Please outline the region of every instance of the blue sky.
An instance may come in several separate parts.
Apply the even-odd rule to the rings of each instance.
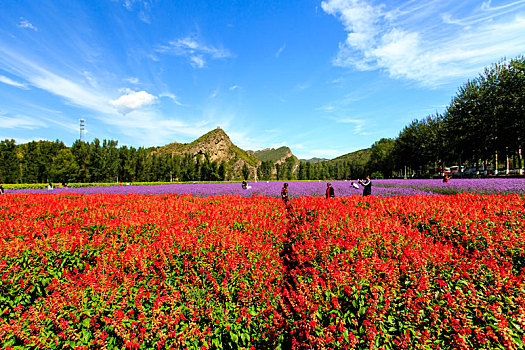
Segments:
[[[347,0],[230,1],[96,0],[3,0],[0,15],[0,139],[15,139],[19,144],[34,140],[61,140],[70,146],[79,136],[79,118],[86,119],[86,140],[112,139],[129,146],[160,146],[173,142],[188,142],[220,125],[238,147],[255,150],[286,145],[300,158],[322,157],[331,158],[370,146],[382,137],[395,138],[410,121],[443,111],[462,84],[480,74],[485,67],[504,58],[514,58],[525,53],[525,1],[439,1],[431,0],[403,1]]]

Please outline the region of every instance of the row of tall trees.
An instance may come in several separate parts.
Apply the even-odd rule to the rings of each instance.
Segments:
[[[340,180],[354,178],[364,178],[368,171],[366,165],[355,161],[339,161],[335,162],[329,161],[314,163],[303,161],[298,161],[293,157],[287,157],[284,163],[275,164],[271,161],[263,161],[257,169],[257,175],[259,180],[324,180],[333,179]]]
[[[525,139],[525,57],[520,57],[508,61],[503,61],[487,68],[479,77],[464,84],[452,99],[450,104],[442,114],[430,115],[420,120],[415,120],[405,127],[395,139],[384,138],[372,144],[367,162],[352,162],[332,161],[315,164],[300,163],[297,172],[293,175],[298,179],[338,179],[361,178],[370,174],[374,177],[399,177],[410,175],[425,177],[436,175],[446,166],[461,165],[480,168],[490,165],[497,170],[523,168],[522,150]]]
[[[455,164],[479,165],[481,163],[490,163],[495,167],[504,168],[508,156],[510,163],[509,167],[523,168],[521,152],[525,138],[525,59],[520,57],[507,62],[503,61],[488,68],[478,78],[468,82],[460,88],[443,114],[431,115],[422,120],[415,120],[403,129],[397,139],[393,140],[394,145],[389,156],[394,161],[394,167],[386,166],[381,168],[387,175],[390,171],[399,170],[405,166],[415,170],[420,173],[430,173],[443,166]]]
[[[14,140],[5,140],[0,142],[0,182],[8,183],[91,182],[174,181],[221,181],[227,179],[228,163],[211,161],[207,155],[199,155],[195,157],[188,155],[174,155],[168,154],[160,155],[154,152],[155,148],[118,147],[118,142],[111,140],[100,141],[96,139],[92,142],[88,143],[77,140],[71,147],[66,147],[62,141],[35,141],[20,145],[16,145]]]
[[[207,155],[192,156],[187,154],[183,156],[167,154],[160,155],[155,152],[155,148],[136,148],[124,146],[118,147],[118,141],[96,139],[92,142],[75,141],[70,148],[60,141],[34,141],[17,146],[14,140],[5,140],[0,142],[0,183],[18,183],[79,182],[83,183],[96,182],[197,181],[222,181],[231,177],[231,169],[226,162],[211,161]],[[362,163],[349,161],[312,163],[299,161],[294,157],[289,157],[283,163],[275,164],[271,161],[263,161],[257,169],[257,180],[308,180],[343,179],[364,177],[368,170]],[[246,166],[240,171],[244,179],[250,180],[250,171]]]

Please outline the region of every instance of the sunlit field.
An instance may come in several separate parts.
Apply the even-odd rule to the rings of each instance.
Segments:
[[[9,192],[0,197],[0,342],[4,348],[104,348],[271,349],[278,348],[309,349],[437,349],[522,348],[525,337],[525,267],[524,199],[522,195],[483,195],[472,193],[449,195],[400,195],[415,188],[386,187],[387,181],[374,181],[373,195],[385,189],[400,189],[394,197],[361,197],[359,189],[346,189],[347,182],[333,182],[338,198],[330,199],[311,197],[324,195],[325,182],[290,183],[291,202],[288,209],[275,194],[283,183],[253,183],[251,189],[242,190],[239,184],[231,184],[231,195],[214,195],[204,190],[227,184],[188,185],[195,195],[171,194],[142,195],[130,193],[159,193],[176,185],[109,188],[124,194],[97,194],[96,188],[82,190],[86,193],[73,193],[73,189],[44,190],[45,194]],[[449,184],[425,182],[427,187],[459,184],[455,181]]]

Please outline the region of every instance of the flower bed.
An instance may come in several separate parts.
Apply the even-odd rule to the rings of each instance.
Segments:
[[[287,210],[280,199],[268,197],[162,195],[54,194],[12,194],[0,197],[0,342],[6,348],[220,348],[349,348],[409,349],[414,348],[522,348],[525,340],[525,257],[524,198],[517,195],[402,196],[385,198],[352,196],[332,199],[297,197]]]
[[[278,197],[284,182],[249,182],[250,189],[242,189],[241,183],[231,183],[202,183],[130,185],[123,184],[119,185],[104,184],[99,186],[92,184],[88,187],[55,188],[51,190],[44,188],[20,188],[7,188],[5,193],[73,193],[96,194],[108,193],[115,194],[165,194],[169,193],[184,194],[191,194],[195,196],[202,197],[217,195],[238,195],[244,197],[250,197],[263,196]],[[452,194],[470,192],[482,194],[525,194],[525,178],[454,179],[447,183],[443,183],[440,179],[426,180],[411,179],[405,180],[401,179],[373,180],[372,195],[383,197],[391,196]],[[331,182],[337,197],[353,196],[362,194],[362,186],[358,189],[351,186],[358,181],[288,181],[290,198],[305,196],[324,197],[327,183]]]

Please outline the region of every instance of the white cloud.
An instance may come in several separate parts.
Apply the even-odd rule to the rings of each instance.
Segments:
[[[150,13],[151,5],[151,0],[122,0],[122,4],[127,10],[131,12],[132,11],[136,8],[138,8],[138,18],[142,21],[149,24],[151,23]]]
[[[200,42],[195,38],[191,36],[180,39],[172,40],[166,45],[162,45],[156,49],[156,52],[161,53],[174,54],[172,55],[187,57],[193,68],[203,68],[206,64],[208,59],[220,59],[229,58],[233,56],[228,50],[207,45]]]
[[[27,85],[13,80],[5,76],[1,75],[0,76],[0,82],[9,85],[23,89],[28,89]]]
[[[18,27],[22,28],[29,29],[36,31],[38,31],[38,28],[36,27],[30,22],[26,19],[22,17],[21,17],[19,21]]]
[[[162,98],[164,98],[163,97],[171,99],[175,104],[179,106],[183,106],[183,105],[179,100],[177,96],[171,93],[165,92],[167,93],[162,93],[157,97]]]
[[[140,80],[138,78],[134,77],[130,77],[123,80],[125,81],[132,84],[136,85],[140,83]]]
[[[228,90],[233,91],[241,88],[237,85],[233,85],[228,88],[230,89]]]
[[[337,123],[345,124],[349,124],[353,125],[352,133],[354,134],[361,135],[367,135],[368,133],[364,130],[367,124],[367,121],[362,119],[350,118],[327,118],[333,120]]]
[[[82,73],[87,81],[92,87],[97,88],[98,88],[98,84],[97,80],[91,72],[87,71],[83,71]]]
[[[286,44],[283,44],[278,50],[275,54],[275,57],[278,58],[280,57],[281,53],[285,50],[286,46]]]
[[[41,121],[30,117],[20,115],[16,115],[18,116],[13,117],[2,115],[0,115],[0,125],[4,128],[11,129],[13,128],[30,129],[32,130],[48,126]]]
[[[300,91],[309,89],[311,87],[311,83],[309,82],[303,82],[305,83],[300,83],[295,86],[295,89]]]
[[[330,113],[334,111],[335,111],[335,107],[332,105],[324,105],[326,106],[322,106],[315,109],[323,112]]]
[[[117,100],[110,100],[109,103],[115,107],[121,114],[126,114],[132,111],[143,107],[155,103],[157,97],[153,96],[145,91],[139,91],[137,92],[133,91],[129,91],[124,95],[120,96]]]
[[[215,89],[214,92],[213,90],[209,97],[212,99],[213,99],[218,96],[219,92],[219,89]]]
[[[80,78],[77,73],[78,82],[66,77],[64,73],[55,73],[45,68],[38,62],[34,61],[4,45],[0,45],[0,66],[5,70],[16,76],[27,81],[27,85],[36,87],[63,98],[69,103],[103,113],[113,114],[115,112],[108,103],[108,99],[101,88],[95,88],[85,85],[84,77]]]
[[[435,86],[456,79],[470,78],[482,72],[484,67],[498,61],[504,57],[510,58],[522,54],[525,46],[525,1],[516,1],[497,7],[491,7],[490,1],[474,7],[471,2],[459,3],[445,0],[438,2],[430,0],[404,3],[400,8],[389,8],[385,5],[375,6],[368,0],[328,0],[322,2],[322,8],[326,13],[336,16],[342,23],[347,34],[346,42],[340,43],[338,52],[332,63],[337,66],[350,67],[360,70],[383,70],[394,78],[408,79],[427,86]],[[455,13],[454,19],[449,13]]]
[[[190,64],[195,68],[202,68],[204,67],[206,63],[202,55],[195,55],[190,57]]]
[[[79,106],[86,107],[90,109],[105,113],[111,113],[111,109],[108,104],[106,96],[95,90],[86,89],[83,85],[50,72],[42,70],[42,74],[31,77],[26,77],[33,85],[56,95],[64,98],[74,104]]]

